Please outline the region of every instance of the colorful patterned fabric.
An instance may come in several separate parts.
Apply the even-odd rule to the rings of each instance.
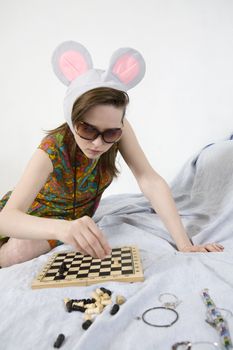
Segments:
[[[58,134],[46,136],[42,141],[38,148],[42,149],[47,153],[53,164],[53,170],[44,186],[38,194],[27,213],[33,215],[41,217],[71,220],[73,213],[74,183],[74,164],[71,164],[69,153],[69,146],[65,141],[64,136],[60,133],[56,133]],[[76,161],[76,200],[75,217],[79,218],[85,215],[92,217],[97,208],[103,192],[110,184],[113,178],[105,171],[100,172],[98,160],[94,160],[87,158],[79,148],[77,148]],[[10,190],[0,201],[0,210],[4,207],[11,194]],[[49,241],[51,246],[54,246],[54,242]]]

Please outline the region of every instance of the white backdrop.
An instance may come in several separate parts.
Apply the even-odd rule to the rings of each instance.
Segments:
[[[0,195],[14,187],[29,159],[43,136],[43,129],[51,129],[63,123],[62,104],[65,88],[52,72],[50,61],[53,50],[61,42],[67,40],[77,40],[88,48],[92,56],[95,67],[103,69],[107,67],[111,54],[119,47],[131,46],[139,50],[143,55],[147,64],[147,71],[144,80],[129,93],[131,100],[127,115],[135,130],[142,146],[153,167],[169,182],[178,171],[186,159],[201,147],[206,144],[229,136],[232,131],[233,97],[233,0],[227,0],[84,0],[0,0],[0,39],[1,45],[0,68],[1,83],[0,88],[1,121],[0,138],[0,160],[1,168]],[[120,158],[119,160],[122,173],[119,179],[112,184],[105,194],[132,192],[139,192],[135,179]]]

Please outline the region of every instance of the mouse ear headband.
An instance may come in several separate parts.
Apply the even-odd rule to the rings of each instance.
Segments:
[[[65,119],[73,133],[75,133],[71,118],[73,106],[76,99],[84,93],[92,89],[100,87],[108,87],[123,91],[127,91],[139,83],[145,75],[145,62],[141,54],[133,48],[121,48],[115,51],[110,60],[109,68],[106,71],[93,68],[92,59],[87,49],[79,43],[72,41],[68,41],[60,44],[55,50],[52,57],[52,63],[53,69],[58,78],[66,85],[68,86],[64,101],[64,113]]]

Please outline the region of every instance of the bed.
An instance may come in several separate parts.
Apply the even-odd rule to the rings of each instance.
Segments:
[[[29,349],[37,350],[52,349],[58,334],[63,333],[66,337],[61,349],[78,350],[111,350],[124,349],[169,350],[174,343],[187,340],[194,341],[219,341],[218,332],[206,322],[206,308],[201,297],[201,291],[206,287],[218,308],[228,309],[227,320],[230,332],[233,338],[233,255],[233,144],[232,140],[224,140],[206,147],[190,158],[176,176],[170,185],[182,220],[190,237],[195,244],[211,242],[220,242],[225,248],[223,253],[182,253],[177,250],[171,238],[147,200],[142,194],[131,194],[113,195],[103,199],[94,218],[105,234],[112,247],[135,245],[139,248],[145,281],[132,283],[116,282],[86,286],[41,289],[31,290],[31,283],[42,267],[53,253],[73,249],[67,245],[59,246],[49,253],[24,263],[0,270],[0,293],[1,297],[0,314],[1,319],[0,340],[0,349],[4,350]],[[87,298],[95,288],[103,286],[113,292],[112,296],[123,295],[126,301],[115,316],[110,315],[110,306],[106,307],[87,330],[82,330],[83,315],[78,312],[68,313],[64,305],[64,298],[78,299]],[[181,302],[176,308],[179,317],[177,322],[170,327],[151,327],[142,321],[142,313],[149,308],[162,306],[158,296],[164,293],[173,293]]]

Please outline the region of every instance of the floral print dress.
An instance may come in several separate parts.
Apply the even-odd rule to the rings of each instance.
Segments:
[[[109,186],[112,181],[112,176],[106,171],[100,171],[99,166],[98,159],[93,160],[86,157],[84,153],[77,147],[76,158],[76,171],[74,163],[72,164],[69,154],[69,146],[65,140],[64,134],[58,133],[46,136],[42,141],[38,147],[47,153],[53,164],[53,171],[49,176],[45,184],[38,194],[34,201],[26,213],[40,217],[61,219],[68,220],[72,220],[75,212],[75,218],[79,218],[85,215],[92,217],[96,210],[104,190]],[[0,210],[3,208],[10,196],[12,191],[9,191],[0,201]],[[76,204],[74,209],[74,188],[75,172],[76,174]],[[49,241],[51,248],[63,242],[57,241]],[[0,235],[0,239],[7,238]]]

